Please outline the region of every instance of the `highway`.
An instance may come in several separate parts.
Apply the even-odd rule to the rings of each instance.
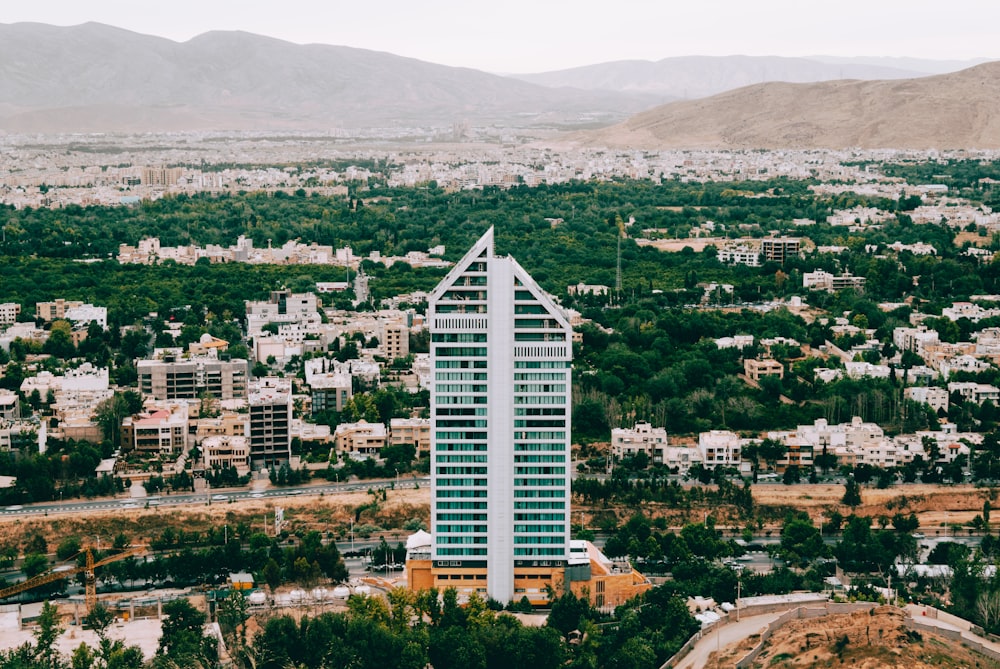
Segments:
[[[67,513],[83,514],[101,511],[200,505],[214,505],[247,500],[261,500],[280,501],[302,497],[365,491],[372,489],[408,489],[431,486],[429,477],[418,478],[378,479],[293,487],[271,487],[264,490],[251,490],[244,488],[213,489],[196,493],[185,492],[136,498],[126,496],[91,500],[68,500],[9,506],[0,508],[0,518],[21,517]]]

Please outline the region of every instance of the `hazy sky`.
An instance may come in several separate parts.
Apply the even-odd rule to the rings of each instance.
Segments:
[[[993,0],[671,0],[459,0],[169,0],[158,2],[127,0],[0,0],[0,23],[28,21],[65,25],[94,21],[181,41],[210,30],[242,30],[300,43],[324,43],[378,50],[446,65],[465,66],[495,72],[536,72],[625,59],[656,59],[685,55],[770,55],[899,56],[940,59],[963,59],[1000,56],[1000,2]]]

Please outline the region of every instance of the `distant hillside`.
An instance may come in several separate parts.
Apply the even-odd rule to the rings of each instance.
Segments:
[[[582,89],[646,93],[661,96],[663,100],[700,98],[749,85],[770,82],[809,83],[843,79],[873,80],[910,78],[930,74],[935,71],[848,62],[828,63],[815,59],[776,57],[755,57],[735,55],[723,57],[695,56],[669,58],[658,61],[617,61],[558,71],[513,76],[524,81],[554,87],[562,86]]]
[[[423,123],[481,122],[560,123],[583,119],[618,120],[657,102],[649,96],[548,88],[474,70],[442,66],[380,52],[329,45],[299,45],[242,32],[211,32],[181,43],[93,23],[70,27],[20,23],[0,25],[0,130],[38,132],[188,130],[192,129],[325,130],[335,127]]]
[[[639,114],[621,124],[593,132],[576,134],[576,140],[586,145],[648,149],[685,148],[908,148],[917,149],[1000,148],[1000,62],[991,62],[951,74],[896,81],[839,81],[811,84],[768,83],[743,88],[700,100],[670,103]]]

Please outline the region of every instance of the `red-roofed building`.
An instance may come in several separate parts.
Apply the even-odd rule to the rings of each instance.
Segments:
[[[123,434],[123,445],[140,452],[149,454],[178,455],[187,449],[188,407],[184,404],[158,408],[124,419],[122,428]]]

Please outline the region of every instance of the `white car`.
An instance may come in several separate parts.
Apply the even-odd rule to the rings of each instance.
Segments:
[[[223,494],[216,494],[211,497],[212,502],[213,501],[226,501],[228,500],[228,496]]]

